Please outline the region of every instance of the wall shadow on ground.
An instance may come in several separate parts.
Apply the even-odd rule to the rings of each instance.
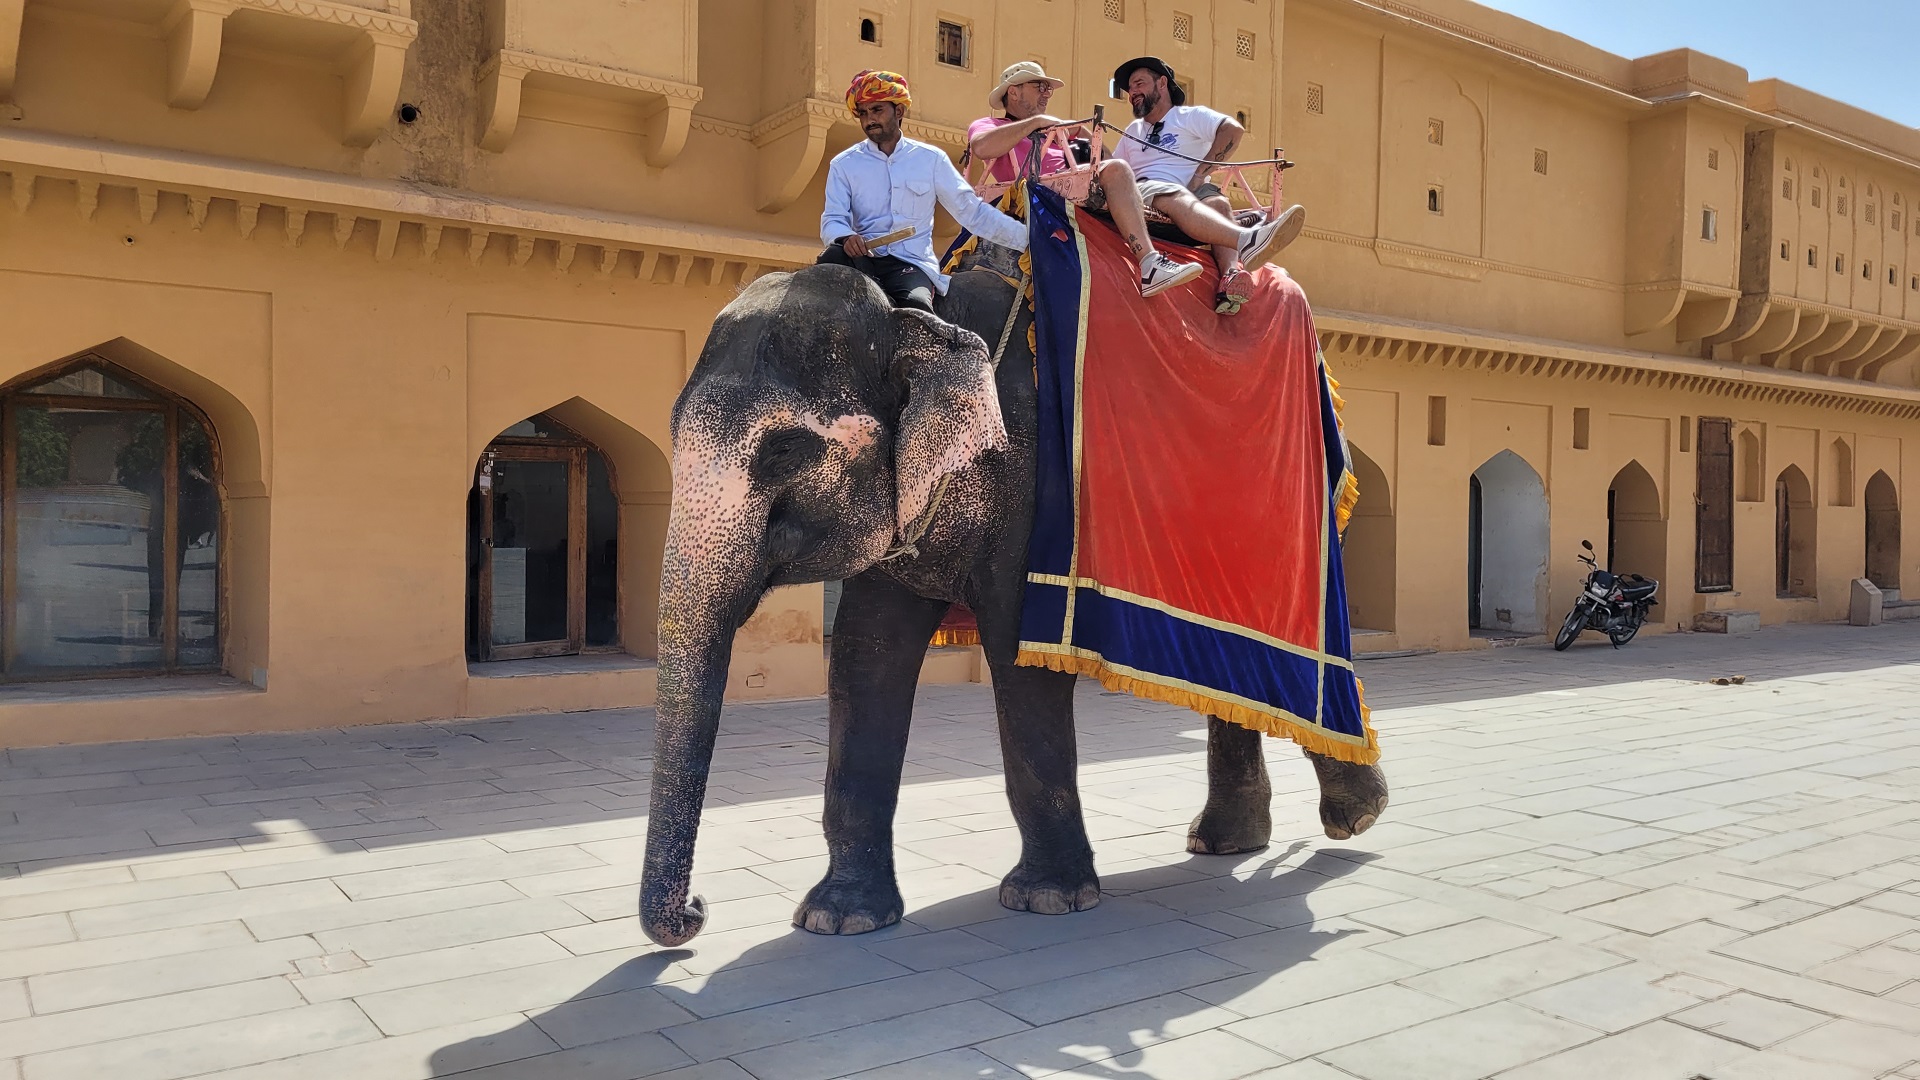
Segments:
[[[1776,679],[1844,677],[1913,661],[1920,653],[1920,619],[1864,628],[1832,623],[1773,626],[1748,634],[1673,633],[1644,636],[1616,650],[1601,633],[1587,632],[1565,653],[1556,654],[1545,644],[1489,648],[1465,652],[1359,659],[1357,669],[1365,683],[1368,705],[1377,710],[1502,700],[1551,691],[1597,689],[1658,680],[1702,682],[1718,677],[1744,673],[1750,685]],[[1550,621],[1556,626],[1566,613],[1559,610]],[[1653,619],[1666,619],[1656,607]]]
[[[1316,919],[1313,896],[1376,857],[1359,852],[1312,852],[1298,844],[1245,858],[1200,857],[1103,878],[1104,902],[1091,911],[1056,917],[1006,912],[989,889],[909,909],[902,924],[875,933],[837,939],[772,925],[753,930],[716,926],[683,948],[607,958],[608,972],[565,1002],[541,1011],[515,1028],[443,1046],[430,1056],[431,1076],[568,1080],[640,1075],[726,1058],[757,1074],[770,1062],[778,1075],[838,1076],[938,1053],[940,1066],[901,1065],[899,1075],[1021,1076],[1020,1068],[1114,1078],[1180,1077],[1182,1071],[1140,1067],[1147,1047],[1218,1023],[1206,1018],[1219,1004],[1251,999],[1325,950],[1392,936],[1345,919]],[[1139,961],[1136,979],[1114,978],[1116,964]],[[725,943],[746,933],[762,939],[744,951]],[[1243,936],[1233,937],[1202,924],[1233,922]],[[597,1033],[597,1042],[567,1045]]]

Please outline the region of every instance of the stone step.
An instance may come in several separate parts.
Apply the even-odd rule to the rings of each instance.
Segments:
[[[1910,619],[1920,619],[1920,600],[1892,600],[1883,602],[1883,619],[1887,620]]]
[[[1698,613],[1694,619],[1693,627],[1696,632],[1733,634],[1757,631],[1761,625],[1760,615],[1757,611],[1743,610],[1713,610]]]

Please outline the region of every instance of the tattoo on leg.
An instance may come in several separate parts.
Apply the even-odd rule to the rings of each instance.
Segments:
[[[1127,237],[1127,242],[1130,249],[1137,258],[1143,258],[1151,251],[1150,247],[1141,240],[1138,235],[1129,233]]]

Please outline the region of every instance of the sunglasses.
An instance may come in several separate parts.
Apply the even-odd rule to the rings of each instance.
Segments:
[[[1164,121],[1154,123],[1147,137],[1147,142],[1151,145],[1157,147],[1161,145],[1162,141],[1162,129],[1164,126]]]

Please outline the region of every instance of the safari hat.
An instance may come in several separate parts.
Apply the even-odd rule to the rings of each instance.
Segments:
[[[1040,64],[1034,61],[1024,60],[1012,64],[1004,70],[997,85],[989,95],[988,102],[990,109],[996,112],[1005,112],[1006,91],[1012,86],[1030,82],[1044,82],[1057,89],[1064,85],[1065,81],[1047,76]]]

